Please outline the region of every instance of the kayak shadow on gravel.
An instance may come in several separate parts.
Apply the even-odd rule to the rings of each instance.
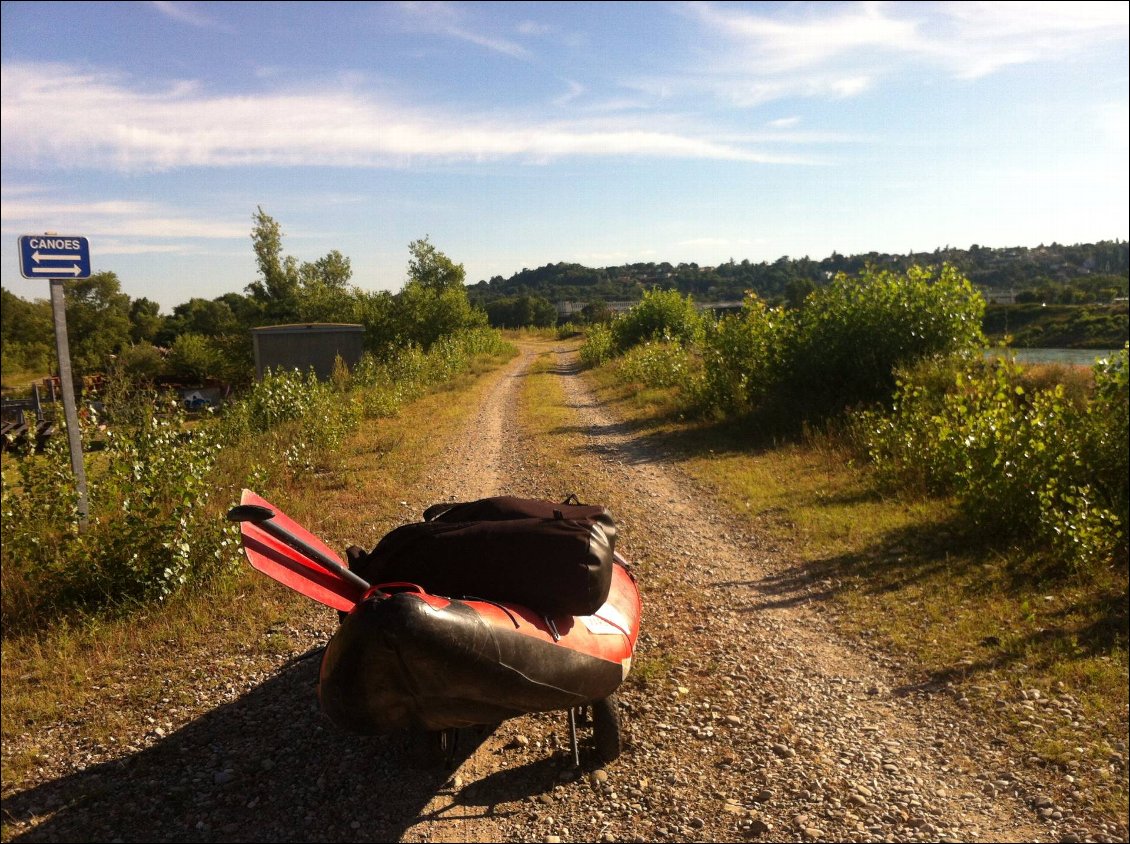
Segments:
[[[489,731],[461,730],[451,767],[433,752],[423,734],[404,731],[381,736],[356,736],[339,731],[320,712],[316,694],[320,647],[295,659],[274,676],[233,701],[205,714],[141,750],[5,797],[2,815],[11,841],[179,841],[396,840],[418,821],[425,806],[449,785],[453,772],[489,735]],[[532,780],[510,777],[504,793]],[[489,792],[476,785],[466,796]],[[35,819],[42,819],[30,830],[23,827]]]

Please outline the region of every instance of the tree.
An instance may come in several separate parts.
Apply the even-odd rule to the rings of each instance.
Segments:
[[[465,281],[465,271],[462,264],[456,264],[429,242],[429,237],[411,242],[409,246],[411,257],[408,267],[408,279],[421,284],[424,288],[438,293],[450,289],[462,289]]]
[[[103,371],[109,366],[112,357],[129,344],[131,328],[129,296],[120,291],[120,281],[114,272],[104,271],[83,279],[65,281],[64,289],[69,346],[74,374],[80,375]]]
[[[264,312],[269,319],[285,321],[295,319],[300,282],[297,261],[292,257],[284,256],[282,250],[283,231],[280,224],[264,212],[260,206],[253,216],[254,226],[251,233],[260,279],[247,285],[246,291],[263,306]]]
[[[162,345],[171,345],[177,337],[189,333],[213,337],[235,333],[243,330],[226,302],[220,299],[211,300],[195,297],[186,302],[176,306],[171,316],[167,318],[164,330],[158,335]]]
[[[172,375],[185,380],[199,383],[220,378],[224,369],[223,356],[209,337],[194,333],[184,333],[177,337],[171,348],[166,364],[168,372]]]
[[[300,288],[298,294],[298,316],[302,322],[354,322],[358,318],[359,300],[357,293],[349,284],[352,274],[350,259],[334,249],[325,256],[314,262],[304,262],[299,269]]]
[[[785,300],[790,307],[795,309],[802,306],[807,296],[815,290],[815,285],[810,279],[806,278],[794,277],[787,282],[784,289]]]
[[[300,282],[303,287],[321,287],[340,292],[348,292],[350,282],[352,275],[350,259],[337,250],[332,250],[330,253],[314,262],[304,262],[299,271]]]
[[[46,374],[56,368],[53,321],[50,303],[44,299],[29,302],[4,289],[0,289],[0,349],[1,367],[5,377],[15,374]]]
[[[401,342],[417,343],[426,349],[441,336],[466,328],[487,326],[486,314],[472,306],[463,282],[465,275],[463,266],[452,261],[425,238],[411,242],[409,248],[411,255],[408,270],[409,277],[400,293],[394,299],[393,320]]]
[[[143,341],[124,348],[118,358],[118,367],[133,383],[142,382],[146,383],[154,381],[165,372],[165,361],[160,351],[149,342]]]
[[[507,297],[488,303],[485,307],[490,324],[495,327],[511,328],[532,327],[547,327],[555,324],[557,316],[556,310],[552,303],[541,297],[523,295],[514,297]]]
[[[152,343],[160,330],[164,321],[160,314],[160,305],[142,296],[131,303],[129,311],[129,318],[131,323],[130,336],[133,343]]]
[[[611,322],[615,315],[608,304],[602,299],[597,299],[582,307],[581,314],[583,321],[592,324],[602,324]]]
[[[394,319],[402,341],[416,343],[426,349],[442,336],[467,328],[487,326],[487,318],[485,313],[472,307],[464,289],[450,288],[438,291],[415,281],[409,281],[397,296],[394,311]]]

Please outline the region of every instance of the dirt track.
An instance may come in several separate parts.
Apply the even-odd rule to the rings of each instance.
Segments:
[[[241,678],[231,701],[137,752],[91,766],[4,800],[9,817],[51,816],[11,840],[253,840],[554,841],[750,840],[1043,841],[1125,838],[1126,832],[1085,816],[1084,806],[1064,802],[1062,789],[1033,781],[1030,770],[981,732],[947,691],[904,687],[895,666],[841,643],[814,597],[822,586],[717,508],[670,461],[595,404],[569,354],[553,352],[574,420],[561,431],[553,458],[529,441],[517,408],[524,373],[546,344],[530,344],[496,379],[465,436],[438,455],[427,500],[407,502],[414,513],[441,499],[464,500],[498,493],[558,498],[587,477],[623,526],[621,550],[637,566],[646,607],[636,664],[653,666],[647,682],[631,678],[619,694],[627,749],[619,760],[600,770],[587,762],[578,773],[568,764],[566,719],[558,713],[513,719],[486,736],[464,730],[455,771],[424,765],[411,735],[358,739],[337,732],[316,710],[317,649],[312,649],[271,675]],[[304,634],[319,645],[332,633],[334,620],[324,608],[314,608]]]

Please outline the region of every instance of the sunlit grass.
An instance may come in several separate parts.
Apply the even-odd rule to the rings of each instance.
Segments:
[[[34,634],[4,637],[0,646],[4,683],[0,719],[3,737],[2,776],[6,788],[21,783],[38,764],[43,753],[34,737],[65,726],[69,742],[85,746],[126,746],[142,739],[151,726],[186,720],[202,714],[193,688],[221,676],[236,684],[251,671],[270,669],[284,659],[320,644],[302,632],[334,618],[332,609],[318,605],[242,564],[237,569],[158,604],[110,617],[61,618]],[[398,417],[365,421],[345,443],[335,470],[293,479],[276,488],[256,490],[342,553],[349,543],[370,547],[392,526],[421,518],[419,512],[407,510],[400,502],[427,497],[429,470],[437,456],[436,444],[456,435],[479,406],[492,378],[481,374],[499,368],[508,358],[477,361],[475,374],[460,376],[455,383],[403,407]],[[237,478],[258,460],[271,459],[268,453],[224,455],[223,477]]]
[[[688,473],[702,482],[734,513],[743,518],[777,552],[778,568],[804,572],[806,582],[820,585],[810,600],[825,602],[843,636],[893,655],[903,684],[949,689],[1013,745],[1018,755],[1069,771],[1102,811],[1124,818],[1127,811],[1126,768],[1117,773],[1107,765],[1107,756],[1119,741],[1125,758],[1128,705],[1126,569],[1115,564],[1092,573],[1069,573],[1047,555],[1000,545],[970,527],[954,503],[943,499],[883,497],[844,434],[818,432],[779,441],[734,421],[722,424],[682,418],[678,394],[621,383],[612,364],[587,373],[601,399],[642,434],[660,441]],[[1023,689],[1065,702],[1072,715],[1043,720],[1034,734],[1033,721],[1015,714]]]

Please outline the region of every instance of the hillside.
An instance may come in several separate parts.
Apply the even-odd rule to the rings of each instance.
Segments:
[[[896,255],[876,252],[847,256],[836,253],[820,260],[782,257],[772,262],[731,261],[712,267],[689,263],[649,262],[597,268],[563,262],[532,269],[524,269],[505,279],[499,275],[466,287],[473,303],[480,305],[505,297],[534,296],[553,301],[635,300],[652,287],[677,290],[705,302],[740,300],[747,289],[770,301],[799,301],[806,293],[839,272],[856,273],[868,265],[903,271],[911,265],[953,264],[974,283],[993,295],[1014,296],[1020,301],[1066,304],[1109,303],[1112,298],[1127,295],[1130,255],[1126,241],[1105,241],[1091,244],[996,248],[973,245],[968,249],[942,248],[932,251]]]

